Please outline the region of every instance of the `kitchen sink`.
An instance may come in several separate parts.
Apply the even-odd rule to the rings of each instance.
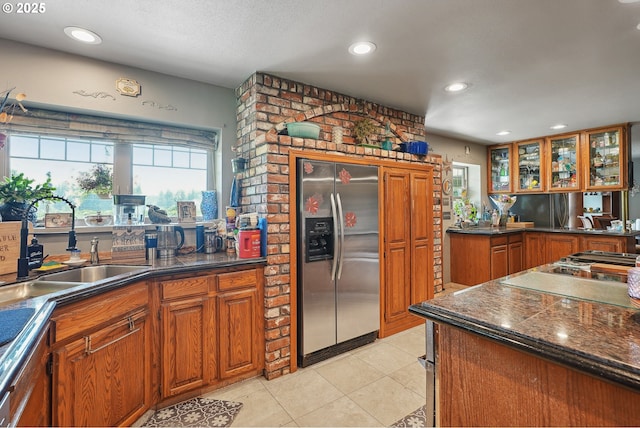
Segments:
[[[72,288],[81,285],[76,282],[49,282],[36,280],[38,281],[31,281],[10,285],[0,287],[0,306],[3,306],[30,298],[37,297]]]
[[[45,275],[41,276],[37,281],[52,281],[61,282],[84,283],[91,283],[103,280],[142,272],[150,268],[145,265],[93,265]]]

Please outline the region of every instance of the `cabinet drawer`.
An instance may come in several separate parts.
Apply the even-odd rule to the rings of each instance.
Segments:
[[[161,281],[161,287],[162,299],[164,300],[189,296],[205,294],[208,292],[208,286],[209,276],[201,276],[199,277],[188,278],[165,281]]]
[[[257,282],[257,272],[254,268],[249,270],[239,271],[236,272],[222,273],[218,275],[218,291],[223,291],[246,287],[256,286]]]
[[[501,235],[503,236],[496,236],[491,238],[491,247],[503,245],[506,245],[508,241],[508,237],[505,235]]]
[[[54,343],[95,328],[106,322],[130,313],[135,310],[148,305],[149,295],[147,283],[145,282],[114,290],[103,294],[62,308],[54,313],[52,320],[51,337],[51,342]]]

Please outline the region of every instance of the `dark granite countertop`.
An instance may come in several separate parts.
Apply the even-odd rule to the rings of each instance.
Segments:
[[[483,235],[497,235],[527,232],[541,232],[554,233],[577,234],[600,235],[618,237],[634,237],[640,235],[640,231],[621,232],[593,229],[589,230],[583,229],[547,228],[541,227],[526,228],[508,227],[501,227],[497,228],[491,227],[470,227],[466,228],[450,227],[445,232],[449,233]]]
[[[87,284],[82,284],[77,287],[39,297],[32,298],[8,305],[0,307],[0,311],[29,307],[35,309],[35,313],[14,340],[0,347],[0,397],[5,392],[23,364],[38,337],[46,326],[55,307],[93,296],[141,280],[163,275],[194,272],[209,269],[266,264],[266,258],[242,259],[236,256],[221,252],[212,254],[195,253],[183,255],[168,259],[156,259],[153,265],[148,265],[139,273],[120,278],[116,280],[105,280]],[[104,264],[139,264],[134,260],[130,262],[122,261],[113,262],[109,261]],[[39,275],[31,275],[30,279],[36,279]],[[16,283],[14,274],[9,278]],[[7,282],[0,287],[12,284]]]
[[[640,309],[635,308],[631,303],[624,283],[588,279],[549,273],[543,266],[471,287],[467,289],[410,306],[409,311],[416,315],[441,323],[451,325],[556,362],[569,366],[635,389],[640,389]]]

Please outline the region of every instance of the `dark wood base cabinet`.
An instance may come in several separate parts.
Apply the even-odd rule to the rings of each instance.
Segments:
[[[552,362],[448,325],[439,325],[437,361],[437,412],[438,426],[638,426],[640,419],[640,393],[559,364]]]

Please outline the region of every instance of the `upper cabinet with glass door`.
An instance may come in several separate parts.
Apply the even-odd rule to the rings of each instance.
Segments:
[[[514,143],[514,172],[515,176],[514,185],[514,191],[518,193],[538,193],[546,190],[546,183],[544,171],[544,139],[527,141]]]
[[[547,167],[550,168],[548,188],[549,192],[568,192],[581,190],[580,157],[580,133],[557,136],[547,138]]]
[[[513,190],[510,179],[511,177],[512,145],[501,145],[499,146],[492,146],[488,148],[488,181],[489,193],[509,193]]]
[[[585,131],[585,140],[584,161],[588,168],[584,168],[588,175],[585,178],[585,190],[621,190],[627,187],[627,156],[626,129],[622,126],[603,129]]]

